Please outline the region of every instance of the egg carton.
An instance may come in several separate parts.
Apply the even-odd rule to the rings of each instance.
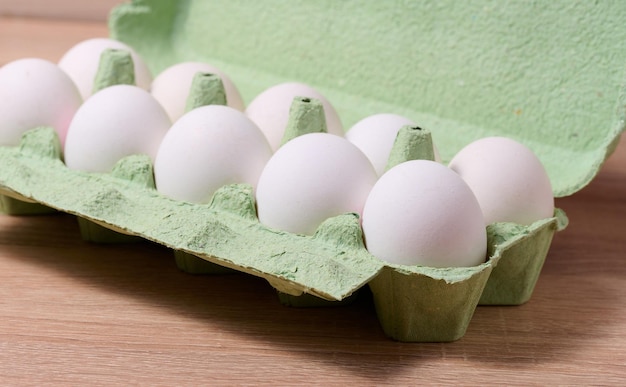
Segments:
[[[0,170],[0,192],[23,206],[28,202],[76,215],[85,239],[101,242],[120,242],[129,237],[138,237],[156,242],[176,251],[180,267],[196,274],[207,267],[193,261],[199,258],[211,264],[210,272],[215,273],[215,268],[228,268],[262,277],[283,294],[283,301],[292,305],[311,305],[325,300],[333,302],[348,299],[357,290],[369,283],[382,326],[388,335],[401,341],[453,341],[463,335],[479,300],[499,299],[504,294],[511,298],[529,297],[546,255],[555,230],[564,224],[562,215],[537,222],[530,226],[496,224],[489,226],[489,258],[484,264],[469,268],[434,268],[386,264],[369,254],[364,246],[358,215],[346,214],[327,219],[312,237],[297,235],[268,228],[257,221],[252,187],[243,184],[225,186],[218,191],[209,205],[185,203],[166,198],[155,190],[150,159],[142,154],[122,159],[110,174],[98,174],[69,170],[62,161],[58,138],[52,128],[43,127],[26,132],[20,147],[0,147],[0,162],[14,167]],[[506,268],[501,275],[494,275],[493,268]],[[482,291],[486,285],[494,287],[492,293]],[[303,293],[315,296],[301,301]]]
[[[322,0],[316,2],[267,0],[258,4],[227,1],[139,1],[119,5],[110,16],[111,36],[129,44],[141,54],[155,74],[173,63],[191,60],[207,61],[230,75],[244,96],[251,97],[270,86],[288,80],[304,81],[316,87],[332,100],[346,126],[371,113],[390,112],[406,115],[431,130],[444,162],[470,141],[493,134],[513,137],[533,149],[547,168],[556,197],[570,195],[589,183],[613,149],[624,127],[623,71],[626,55],[620,48],[626,34],[623,11],[604,4],[557,2],[530,4],[480,1],[462,5],[452,1],[408,3],[396,1],[360,4]],[[111,174],[82,173],[64,167],[57,138],[49,127],[28,131],[19,147],[0,147],[0,192],[7,197],[1,202],[7,212],[26,202],[78,216],[85,239],[106,242],[122,237],[147,239],[175,250],[177,265],[188,272],[209,273],[222,268],[264,277],[279,293],[283,303],[295,306],[349,301],[363,286],[370,286],[381,326],[389,337],[402,341],[453,341],[463,336],[478,304],[519,305],[530,299],[554,233],[567,225],[563,211],[529,226],[501,223],[488,226],[488,260],[471,268],[434,268],[387,264],[370,255],[363,246],[362,231],[354,213],[327,219],[312,237],[271,230],[258,222],[251,188],[244,185],[224,186],[207,206],[166,199],[155,190],[150,161],[138,154],[120,161]],[[591,67],[592,63],[601,63],[602,72]]]

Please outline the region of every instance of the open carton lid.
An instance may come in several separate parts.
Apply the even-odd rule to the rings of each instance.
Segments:
[[[534,150],[546,167],[557,197],[570,195],[589,183],[613,149],[624,127],[624,75],[626,56],[623,44],[626,39],[626,9],[615,4],[583,1],[518,2],[476,1],[461,3],[452,0],[415,2],[290,1],[272,0],[260,2],[177,0],[138,0],[117,7],[111,12],[110,29],[112,37],[128,43],[142,55],[155,74],[177,62],[196,60],[209,62],[229,74],[248,102],[261,91],[278,83],[294,80],[310,84],[324,93],[336,108],[346,128],[368,115],[386,112],[405,115],[431,131],[444,161],[449,161],[457,151],[473,140],[490,135],[501,135],[516,139]]]

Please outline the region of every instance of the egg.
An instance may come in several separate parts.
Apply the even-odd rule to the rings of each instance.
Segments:
[[[364,205],[362,220],[362,225],[366,247],[371,254],[387,262],[403,265],[417,265],[433,267],[465,267],[478,265],[486,260],[487,238],[485,225],[479,204],[469,187],[456,173],[440,163],[426,160],[413,160],[396,165],[381,176],[372,189]]]
[[[256,187],[259,176],[272,154],[269,144],[257,126],[241,112],[231,107],[218,105],[207,105],[192,110],[180,117],[173,125],[161,143],[155,162],[154,169],[157,190],[174,199],[197,203],[208,203],[217,189],[227,184],[246,183]]]
[[[326,119],[327,129],[328,133],[344,136],[343,128],[340,118],[331,103],[321,94],[310,86],[301,83],[293,82],[279,84],[269,88],[262,92],[253,99],[245,110],[246,115],[254,122],[258,125],[267,138],[271,146],[274,151],[280,147],[282,138],[289,119],[289,113],[292,102],[295,97],[308,97],[317,99],[322,102]]]
[[[458,173],[472,189],[478,200],[483,211],[486,223],[490,224],[496,222],[510,222],[527,225],[541,219],[552,217],[554,213],[554,199],[550,180],[544,167],[536,155],[526,146],[512,139],[503,137],[487,137],[472,142],[459,151],[451,161],[449,167]]]
[[[259,221],[269,227],[298,234],[312,235],[320,224],[328,218],[350,212],[361,213],[366,198],[377,177],[376,173],[369,161],[361,151],[344,138],[326,133],[311,133],[299,136],[284,144],[270,159],[262,172],[258,183],[256,195]]]
[[[62,144],[65,142],[66,133],[71,120],[82,102],[80,94],[71,79],[54,63],[39,58],[25,58],[8,63],[0,69],[0,145],[18,145],[23,133],[39,126],[50,126],[54,128]]]
[[[151,73],[143,59],[129,46],[117,40],[106,38],[94,38],[86,40],[80,42],[68,50],[61,58],[58,63],[59,67],[65,71],[76,84],[83,98],[86,99],[92,94],[95,78],[99,67],[100,57],[103,51],[108,48],[115,49],[120,49],[129,51],[133,60],[135,80],[136,85],[144,89],[148,90],[152,81],[152,77]]]
[[[415,122],[403,116],[389,113],[381,113],[366,117],[356,123],[346,132],[345,137],[354,144],[367,156],[379,175],[381,175],[385,172],[388,160],[394,144],[396,137],[400,128],[404,126],[418,126]],[[433,149],[436,161],[440,162],[441,160],[438,150],[433,143]]]
[[[69,126],[64,150],[65,162],[68,168],[90,172],[109,172],[121,158],[134,154],[146,154],[154,161],[159,147],[162,140],[171,125],[169,118],[161,106],[150,93],[138,87],[129,85],[116,85],[101,90],[85,101],[76,113]]]
[[[226,93],[227,105],[238,110],[243,111],[244,107],[243,99],[235,85],[227,75],[217,68],[207,63],[199,62],[182,62],[169,67],[164,70],[156,76],[151,85],[151,92],[156,99],[161,103],[169,115],[173,123],[185,113],[186,102],[191,88],[194,75],[199,72],[206,73],[212,73],[218,75],[221,79]]]

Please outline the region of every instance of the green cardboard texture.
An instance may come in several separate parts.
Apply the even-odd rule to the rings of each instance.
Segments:
[[[530,299],[547,255],[555,231],[564,229],[567,225],[568,221],[564,213],[557,209],[554,218],[540,220],[529,226],[525,226],[509,223],[496,223],[489,226],[488,231],[489,248],[493,255],[501,257],[493,268],[479,301],[479,305],[521,305]]]
[[[384,112],[403,114],[431,131],[444,161],[449,161],[455,153],[472,140],[489,135],[504,135],[519,140],[533,149],[547,168],[556,196],[566,196],[579,190],[594,177],[624,129],[624,82],[626,27],[626,8],[617,3],[561,0],[540,2],[487,0],[463,2],[448,0],[409,2],[397,0],[370,2],[324,0],[267,1],[137,0],[114,9],[110,19],[111,36],[131,45],[144,57],[155,74],[174,63],[190,60],[208,61],[229,75],[248,102],[261,91],[277,83],[293,80],[310,84],[324,93],[337,109],[346,128],[367,115]]]

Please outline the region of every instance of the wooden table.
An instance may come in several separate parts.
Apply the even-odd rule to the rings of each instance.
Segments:
[[[411,385],[423,383],[506,384],[626,384],[626,378],[626,144],[624,140],[593,183],[574,196],[556,201],[570,216],[571,226],[556,236],[532,300],[520,307],[478,307],[466,335],[459,342],[441,344],[408,344],[391,341],[380,330],[371,301],[366,296],[349,307],[294,310],[280,305],[272,288],[264,280],[244,275],[192,276],[177,271],[171,252],[153,244],[119,245],[95,245],[81,241],[76,220],[68,215],[25,217],[0,216],[0,385],[40,385],[46,382],[62,385],[141,384],[149,385],[250,384],[382,384]],[[0,64],[31,55],[56,61],[64,51],[82,39],[107,35],[105,22],[0,16]]]

